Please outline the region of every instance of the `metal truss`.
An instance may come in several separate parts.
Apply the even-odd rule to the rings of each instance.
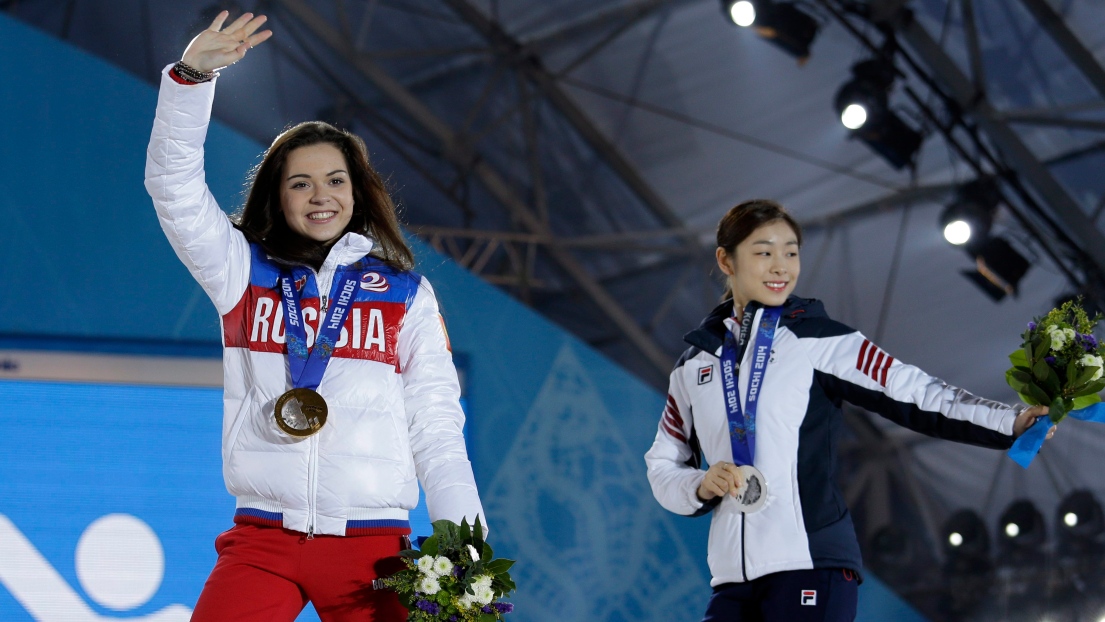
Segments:
[[[963,13],[968,61],[972,75],[967,75],[899,0],[882,0],[866,4],[847,0],[818,0],[819,4],[874,54],[894,63],[900,75],[912,79],[903,90],[921,116],[943,136],[950,149],[980,177],[993,177],[1001,181],[1005,202],[1012,214],[1074,286],[1101,304],[1105,301],[1105,237],[1087,212],[1010,126],[1010,122],[1033,122],[1086,129],[1100,129],[1101,124],[1058,118],[1053,114],[1035,117],[997,110],[986,98],[985,78],[971,0],[958,0]],[[1073,51],[1077,42],[1068,31],[1064,50]],[[1095,71],[1084,60],[1073,63],[1088,74]],[[878,43],[867,34],[873,28],[885,39]],[[929,99],[918,92],[917,85],[929,91]],[[1062,30],[1054,24],[1047,30],[1053,34]],[[936,105],[929,104],[931,96],[935,96]]]
[[[708,277],[713,251],[702,246],[696,233],[683,229],[678,217],[621,152],[558,85],[556,76],[545,68],[533,49],[510,37],[497,23],[463,0],[442,0],[444,7],[488,42],[487,51],[466,47],[466,60],[443,63],[441,68],[401,82],[380,64],[380,56],[360,51],[357,34],[366,31],[367,14],[359,27],[340,14],[336,25],[304,0],[271,0],[267,3],[308,33],[313,45],[320,44],[367,80],[392,109],[402,114],[401,128],[374,109],[367,96],[335,79],[335,88],[345,90],[344,97],[355,109],[354,115],[378,132],[426,179],[471,216],[472,205],[463,197],[465,185],[476,182],[503,208],[515,229],[503,231],[422,226],[416,223],[410,228],[437,249],[488,281],[512,289],[524,302],[531,302],[533,292],[563,293],[563,285],[547,271],[550,265],[587,296],[624,339],[640,352],[653,370],[666,378],[674,353],[662,350],[652,334],[659,323],[656,312],[642,321],[634,318],[606,285],[624,275],[625,271],[598,272],[580,259],[578,253],[635,254],[632,270],[677,260],[697,269],[684,271],[683,283]],[[642,222],[638,233],[572,237],[554,235],[551,226],[547,182],[538,151],[541,131],[535,119],[538,104],[550,106],[599,157],[650,214],[651,222]],[[415,93],[416,86],[432,84],[458,67],[469,66],[475,56],[496,68],[462,123],[448,121]],[[522,129],[529,180],[524,189],[480,150],[480,141],[499,126],[517,121]],[[539,45],[554,45],[578,33],[614,29],[596,45],[606,45],[622,31],[669,2],[650,0],[634,7],[606,13],[569,27],[567,31],[546,34]],[[496,82],[514,77],[516,101],[478,130],[474,120],[489,100],[502,97]],[[458,175],[452,183],[445,181],[426,164],[427,156],[452,166]],[[671,308],[672,296],[668,294],[665,308]],[[705,307],[713,292],[702,298]],[[315,72],[326,63],[316,61]]]

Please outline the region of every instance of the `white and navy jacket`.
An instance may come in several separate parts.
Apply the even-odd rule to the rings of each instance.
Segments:
[[[816,568],[861,569],[861,556],[850,515],[836,482],[836,437],[843,424],[841,402],[845,400],[923,434],[988,447],[1009,448],[1017,408],[976,397],[895,359],[855,330],[828,318],[820,301],[790,297],[784,306],[758,402],[754,464],[765,476],[769,498],[758,513],[741,514],[729,495],[703,504],[695,494],[705,474],[701,463],[733,462],[719,360],[726,330],[740,331],[731,317],[732,301],[720,306],[684,339],[691,344],[671,373],[669,394],[653,445],[646,455],[647,473],[654,495],[663,507],[682,516],[712,513],[708,553],[713,585],[748,581],[774,572]],[[744,404],[749,374],[738,374],[738,388]],[[737,354],[741,368],[749,369],[751,347]],[[754,326],[758,326],[764,309],[754,302]]]
[[[281,266],[235,229],[205,185],[203,148],[214,94],[214,83],[179,85],[164,72],[144,180],[170,244],[215,305],[221,317],[224,362],[223,471],[227,490],[237,498],[236,521],[279,526],[305,533],[344,535],[409,532],[408,513],[419,502],[418,480],[422,481],[431,520],[485,520],[463,438],[459,383],[434,292],[427,281],[415,273],[395,270],[370,255],[372,240],[357,234],[347,233],[333,246],[320,269],[297,281],[309,346],[326,315],[327,297],[337,276],[352,273],[359,285],[318,390],[329,406],[328,422],[317,434],[303,439],[289,436],[276,426],[273,414],[275,400],[290,388],[282,300],[277,287]]]

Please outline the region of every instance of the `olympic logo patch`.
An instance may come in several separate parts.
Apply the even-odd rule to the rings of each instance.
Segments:
[[[381,293],[388,291],[390,285],[384,277],[378,273],[374,272],[366,272],[361,277],[359,285],[361,289],[374,292]]]

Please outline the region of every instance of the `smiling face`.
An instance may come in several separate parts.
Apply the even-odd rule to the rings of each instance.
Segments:
[[[290,229],[307,238],[326,244],[332,243],[342,236],[352,217],[354,201],[353,190],[345,157],[339,149],[330,143],[320,143],[294,149],[288,153],[281,181],[280,198],[282,212]]]
[[[719,247],[716,252],[718,265],[725,274],[734,297],[735,308],[739,311],[749,302],[756,301],[768,306],[781,306],[794,289],[800,272],[799,243],[796,233],[784,220],[774,220],[759,227],[737,245],[731,254]]]

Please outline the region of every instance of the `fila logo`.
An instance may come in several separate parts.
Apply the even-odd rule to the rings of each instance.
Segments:
[[[817,594],[816,590],[801,590],[801,599],[800,604],[804,606],[816,606],[816,598]]]
[[[703,367],[698,370],[698,384],[701,385],[708,383],[712,380],[713,374],[713,365],[708,365],[710,366]]]
[[[366,272],[361,276],[360,283],[360,288],[364,290],[380,293],[386,292],[390,287],[386,279],[376,272]]]
[[[865,339],[861,347],[857,361],[856,368],[864,374],[885,387],[887,382],[887,372],[894,360],[891,356],[883,351],[869,340]]]

